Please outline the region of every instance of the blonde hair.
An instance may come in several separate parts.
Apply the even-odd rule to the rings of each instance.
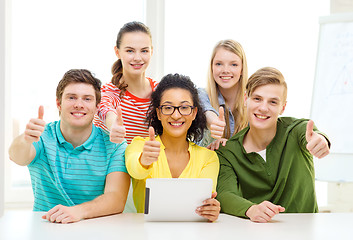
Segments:
[[[258,70],[253,74],[251,76],[246,86],[246,93],[249,98],[251,95],[255,90],[258,87],[270,84],[275,84],[280,85],[284,87],[283,96],[283,102],[286,102],[287,94],[287,85],[285,81],[284,77],[280,71],[275,68],[271,67],[265,67]]]
[[[236,103],[234,109],[231,110],[235,119],[234,130],[234,134],[246,127],[248,123],[245,111],[244,104],[244,98],[245,88],[248,78],[248,73],[247,62],[246,58],[245,53],[240,43],[230,39],[222,40],[217,43],[213,50],[209,67],[207,85],[206,90],[210,99],[212,107],[218,110],[220,105],[218,101],[218,87],[213,76],[213,61],[216,54],[219,49],[223,48],[237,55],[241,59],[242,63],[242,70],[240,78],[238,83],[239,85],[237,89],[236,96]],[[223,137],[228,139],[231,137],[230,133],[231,133],[229,121],[229,113],[225,108],[225,114],[226,128]]]

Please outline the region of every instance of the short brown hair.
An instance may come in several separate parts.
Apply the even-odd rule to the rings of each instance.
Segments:
[[[284,103],[286,101],[287,95],[287,85],[285,81],[284,77],[280,71],[275,68],[269,67],[265,67],[258,70],[253,74],[250,77],[246,86],[246,93],[248,97],[254,92],[256,88],[262,86],[270,84],[275,84],[284,86],[283,99]]]
[[[93,76],[91,72],[85,69],[71,69],[65,73],[63,77],[60,81],[57,87],[56,92],[56,97],[60,102],[61,103],[63,93],[66,86],[72,83],[85,83],[93,86],[93,87],[95,91],[96,100],[96,104],[97,106],[100,102],[101,98],[101,91],[100,93],[101,85],[101,81]]]

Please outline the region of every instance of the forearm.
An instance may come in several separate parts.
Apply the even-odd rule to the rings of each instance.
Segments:
[[[103,216],[120,213],[123,212],[125,205],[127,196],[123,196],[121,193],[117,192],[109,192],[102,195],[91,201],[83,203],[79,205],[74,206],[81,214],[81,219],[86,219]]]
[[[112,111],[110,111],[106,113],[105,125],[106,125],[109,130],[111,130],[111,128],[114,122],[116,121],[117,117],[117,115]]]
[[[256,204],[246,199],[236,195],[234,193],[228,192],[221,192],[223,193],[218,193],[217,198],[221,205],[221,212],[232,215],[242,217],[247,217],[245,213],[251,206]]]
[[[84,219],[102,216],[120,213],[124,210],[125,205],[130,185],[130,177],[127,173],[123,172],[113,172],[107,175],[105,190],[104,194],[101,195],[89,202],[84,203],[77,206],[82,214],[82,218]]]
[[[36,154],[35,148],[34,148],[33,144],[26,141],[24,137],[24,133],[14,139],[9,149],[9,156],[12,161],[19,165],[24,166],[25,166],[31,163],[31,162],[34,158]]]
[[[144,179],[147,177],[151,170],[151,168],[153,164],[150,165],[145,167],[141,164],[140,159],[142,152],[136,152],[128,155],[130,156],[128,157],[126,157],[126,166],[129,173],[134,179]]]

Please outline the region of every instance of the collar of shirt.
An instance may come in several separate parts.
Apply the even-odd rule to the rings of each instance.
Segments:
[[[97,131],[96,127],[93,124],[92,127],[92,131],[90,137],[81,145],[76,147],[75,149],[78,150],[84,149],[88,150],[92,149],[94,141],[96,137]],[[71,143],[67,142],[63,136],[61,131],[60,129],[60,125],[61,121],[58,121],[56,124],[56,132],[57,138],[60,144],[63,144],[73,150],[74,149]]]

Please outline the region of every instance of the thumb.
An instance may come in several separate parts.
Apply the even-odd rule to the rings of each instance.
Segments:
[[[38,119],[39,119],[43,120],[44,112],[44,108],[41,104],[41,106],[39,106],[38,113]]]
[[[211,198],[216,198],[217,194],[217,192],[212,192]]]
[[[120,105],[118,108],[117,106],[117,120],[116,118],[117,125],[122,126],[123,126],[123,124],[122,111]]]
[[[224,121],[225,121],[224,114],[224,108],[220,106],[219,109],[219,118],[218,116],[219,120]]]
[[[155,141],[155,132],[153,127],[149,127],[149,135],[150,141]]]
[[[314,123],[312,120],[309,120],[307,124],[306,133],[306,138],[307,142],[309,142],[311,138],[313,133]]]

